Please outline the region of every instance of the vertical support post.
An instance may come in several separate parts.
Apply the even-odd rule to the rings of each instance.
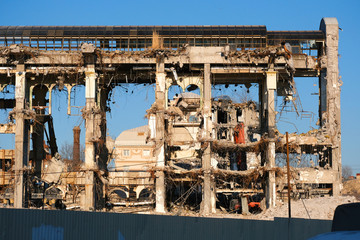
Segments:
[[[14,208],[20,208],[24,207],[25,199],[24,173],[24,165],[27,165],[28,161],[28,126],[24,117],[24,113],[26,94],[26,88],[25,65],[17,65],[17,71],[15,77],[15,97],[16,101],[15,112],[15,120],[16,124],[15,129],[15,162],[14,166],[15,174],[14,197]]]
[[[42,160],[43,160],[45,156],[44,149],[44,123],[43,119],[45,119],[41,116],[36,116],[36,121],[33,126],[32,138],[33,148],[33,163],[35,166],[35,175],[39,177],[41,176],[42,166]]]
[[[290,195],[291,193],[290,176],[290,172],[289,159],[289,147],[288,132],[286,132],[286,140],[287,156],[287,178],[288,192],[287,197],[288,195],[288,210],[289,218],[291,218],[291,199]]]
[[[67,87],[68,97],[67,101],[68,103],[67,110],[67,114],[70,115],[71,115],[71,91],[73,86],[69,85]]]
[[[241,196],[241,200],[242,212],[243,215],[247,215],[251,213],[249,211],[248,200],[246,196]]]
[[[107,106],[106,108],[108,98],[109,90],[103,87],[98,89],[97,108],[95,120],[96,120],[95,124],[96,128],[97,140],[98,144],[97,145],[97,150],[98,148],[97,155],[98,161],[97,161],[99,168],[104,169],[108,168],[107,167],[108,156],[109,154],[108,149],[106,146],[107,127],[106,120],[106,114]],[[104,86],[103,82],[99,84],[103,84],[101,85]]]
[[[165,67],[163,58],[158,58],[156,65],[156,89],[155,100],[157,108],[156,117],[156,132],[155,139],[156,147],[155,154],[157,162],[156,164],[157,168],[156,175],[156,186],[155,184],[156,192],[156,207],[155,211],[159,213],[165,213],[166,202],[165,201],[166,197],[165,180],[165,176],[163,168],[165,167],[165,123],[164,114],[165,106],[167,99],[165,99],[166,85],[166,78]]]
[[[80,134],[81,130],[79,126],[75,126],[73,129],[73,161],[75,162],[79,162],[80,160]]]
[[[265,107],[265,92],[264,87],[265,89],[264,83],[265,85],[264,81],[260,81],[259,84],[259,91],[258,96],[259,94],[259,99],[260,107],[259,105],[260,128],[260,132],[263,133],[265,132],[266,127],[265,118],[266,120]]]
[[[336,174],[333,183],[333,195],[340,195],[341,175],[341,115],[340,96],[342,83],[339,78],[338,57],[338,48],[339,28],[337,18],[323,18],[320,25],[320,29],[326,34],[325,46],[325,52],[327,60],[326,63],[326,68],[320,73],[322,74],[320,78],[322,85],[321,84],[322,93],[326,88],[326,102],[321,105],[322,110],[326,110],[326,117],[322,116],[321,122],[323,122],[328,132],[331,137],[332,149],[331,153],[332,169],[336,171]]]
[[[319,82],[319,123],[320,127],[324,127],[326,122],[326,116],[327,102],[326,85],[327,87],[326,75],[326,71],[325,69],[321,69],[320,71]]]
[[[49,115],[52,115],[52,91],[55,86],[55,84],[51,84],[53,85],[50,85],[48,92],[49,90],[49,105],[48,103],[49,109]]]
[[[94,137],[95,127],[95,117],[93,111],[96,105],[96,80],[95,65],[87,65],[85,76],[85,91],[86,103],[84,115],[85,123],[85,201],[84,206],[85,210],[94,210],[95,208],[94,174],[94,170],[96,166]]]
[[[273,169],[275,166],[275,143],[274,139],[275,135],[274,128],[275,130],[275,121],[276,117],[275,106],[275,93],[277,81],[277,72],[270,70],[266,72],[266,77],[264,97],[265,107],[266,126],[266,130],[268,134],[268,142],[266,152],[266,165],[269,169],[268,173],[268,177],[266,185],[266,202],[267,208],[275,207],[276,201],[276,191],[275,172]]]
[[[211,118],[212,114],[211,109],[212,108],[211,103],[211,73],[210,64],[204,64],[204,71],[203,94],[202,93],[203,100],[203,106],[204,128],[204,139],[206,139],[205,145],[206,147],[203,154],[202,159],[202,166],[204,173],[203,191],[202,208],[202,212],[204,215],[209,214],[215,211],[215,195],[213,186],[211,179],[211,149],[210,142],[212,127],[212,123]]]

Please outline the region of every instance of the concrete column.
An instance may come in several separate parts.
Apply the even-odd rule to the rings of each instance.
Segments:
[[[166,213],[166,200],[165,175],[163,170],[160,169],[165,167],[165,139],[164,135],[165,131],[165,123],[164,114],[165,106],[167,99],[165,98],[166,94],[165,80],[166,78],[165,68],[163,59],[158,59],[156,66],[156,89],[155,100],[157,108],[156,117],[156,133],[155,140],[156,146],[155,155],[157,160],[156,183],[155,187],[156,189],[156,212],[161,213]]]
[[[326,123],[327,102],[326,85],[327,87],[326,75],[326,71],[327,70],[323,69],[320,71],[319,82],[319,121],[320,127],[324,127]]]
[[[96,111],[95,119],[96,133],[98,139],[97,142],[96,146],[97,150],[96,152],[98,161],[97,162],[99,168],[102,169],[107,169],[107,164],[109,152],[108,153],[108,149],[106,146],[107,127],[106,122],[106,117],[107,103],[109,91],[110,90],[102,88],[98,90],[97,107],[98,111]]]
[[[16,101],[15,112],[15,120],[16,124],[15,129],[15,162],[14,166],[15,174],[14,197],[14,208],[21,208],[25,206],[25,191],[23,171],[24,165],[27,165],[28,161],[28,125],[24,117],[24,113],[26,94],[26,86],[25,69],[24,65],[17,65],[17,72],[15,76],[15,97]]]
[[[267,208],[274,207],[275,207],[276,203],[276,186],[275,171],[271,170],[269,171],[268,172],[268,178],[266,184],[266,202]],[[266,166],[269,168],[274,168],[275,166],[275,142],[272,140],[270,140],[267,145],[266,154]]]
[[[268,134],[268,139],[269,141],[267,145],[266,152],[266,166],[271,169],[275,167],[275,141],[274,143],[275,131],[274,133],[275,127],[276,114],[275,109],[275,93],[277,81],[277,72],[270,70],[266,72],[265,88],[263,88],[264,94],[264,103],[266,122],[266,130]],[[267,208],[274,207],[276,203],[276,192],[275,171],[270,170],[268,173],[268,178],[266,184],[266,202]]]
[[[73,161],[75,162],[79,162],[80,160],[80,134],[81,130],[79,126],[75,126],[73,129]]]
[[[264,88],[265,88],[264,84],[265,84],[264,82],[260,82],[259,85],[259,94],[258,92],[259,97],[259,101],[260,105],[259,106],[260,128],[260,132],[263,133],[264,133],[266,129],[266,125],[265,120],[266,120],[265,107],[265,92]]]
[[[243,215],[247,215],[250,214],[249,210],[248,201],[246,196],[242,196],[241,199],[242,213]]]
[[[95,149],[94,139],[95,125],[95,117],[93,112],[96,107],[96,76],[95,69],[94,65],[88,65],[85,73],[86,77],[85,82],[85,90],[86,104],[84,113],[85,125],[85,188],[85,197],[84,210],[95,210],[95,206],[94,175],[94,170],[96,166]]]
[[[215,191],[211,178],[211,150],[210,141],[205,142],[206,147],[203,154],[202,159],[202,167],[204,171],[203,194],[202,205],[201,203],[202,211],[201,209],[202,214],[209,214],[215,212],[215,195],[214,191]],[[204,71],[203,94],[202,93],[203,100],[203,106],[204,128],[204,136],[203,136],[206,140],[210,140],[211,136],[212,126],[212,122],[211,118],[212,114],[211,109],[212,108],[211,101],[211,91],[210,64],[204,64]]]
[[[322,115],[322,121],[325,121],[325,126],[331,138],[332,144],[332,154],[331,152],[332,167],[337,173],[333,183],[333,195],[340,195],[341,177],[341,113],[340,98],[342,81],[339,79],[338,56],[338,50],[339,28],[337,18],[323,18],[320,25],[320,29],[324,32],[326,36],[325,45],[326,67],[322,72],[321,80],[323,83],[322,88],[324,92],[326,88],[326,106],[322,108],[323,112],[326,108],[326,116]]]

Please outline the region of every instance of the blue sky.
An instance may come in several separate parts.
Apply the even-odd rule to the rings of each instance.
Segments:
[[[359,145],[360,128],[358,124],[360,117],[360,108],[357,102],[360,88],[360,84],[357,62],[360,51],[357,43],[360,38],[359,28],[360,20],[360,2],[355,0],[349,1],[297,1],[293,0],[285,1],[214,1],[210,0],[206,1],[187,0],[179,1],[95,1],[67,1],[39,0],[35,1],[14,0],[1,2],[0,25],[7,25],[266,25],[268,30],[318,30],[321,17],[336,17],[343,31],[340,32],[339,53],[340,74],[344,83],[342,87],[342,147],[343,165],[351,165],[355,172],[360,172],[360,158],[358,153]],[[139,126],[146,123],[144,116],[154,98],[153,87],[140,85],[135,87],[129,87],[127,94],[125,88],[116,88],[114,95],[115,104],[112,105],[112,113],[108,117],[108,126],[111,136],[115,137],[123,130]],[[57,138],[60,144],[67,140],[71,143],[72,137],[72,127],[82,122],[80,116],[66,116],[66,93],[60,93],[55,96],[53,104]],[[317,100],[309,92],[316,92],[316,79],[300,79],[297,83],[304,109],[316,112]],[[13,148],[14,136],[0,136],[0,148]],[[306,120],[295,124],[304,129],[311,123]],[[5,122],[7,117],[5,111],[0,111],[0,122]],[[281,128],[288,128],[290,132],[295,131],[294,128],[285,124]],[[80,99],[76,99],[75,106],[84,104]],[[76,94],[80,95],[84,92],[79,87]]]

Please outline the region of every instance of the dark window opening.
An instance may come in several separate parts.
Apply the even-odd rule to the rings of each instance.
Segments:
[[[240,117],[242,117],[242,109],[237,109],[236,112],[237,122],[241,122],[239,120]]]
[[[224,111],[218,110],[217,115],[218,123],[228,123],[228,113]]]

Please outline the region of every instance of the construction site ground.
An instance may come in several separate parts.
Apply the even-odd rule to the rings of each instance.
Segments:
[[[308,199],[292,200],[291,203],[291,214],[292,218],[316,219],[331,220],[333,219],[334,212],[337,206],[344,204],[358,202],[360,201],[360,179],[351,180],[343,182],[342,196],[332,197],[317,197]],[[242,214],[230,213],[225,210],[216,209],[216,213],[206,216],[200,214],[193,211],[187,210],[184,208],[173,207],[171,211],[164,214],[165,215],[182,216],[197,217],[226,218],[252,219],[255,220],[274,220],[274,218],[288,218],[288,201],[277,201],[276,207],[265,210],[257,214],[250,214],[246,215]],[[146,207],[143,208],[139,207],[133,209],[115,208],[109,212],[127,213],[154,214],[159,214]],[[45,209],[51,209],[48,205]]]
[[[316,198],[291,201],[291,214],[292,218],[317,219],[332,220],[333,218],[334,212],[337,206],[343,204],[356,202],[360,201],[353,196],[339,196],[337,197],[320,197]],[[239,218],[243,219],[266,220],[272,220],[276,217],[283,218],[288,218],[288,203],[286,202],[278,201],[276,207],[264,211],[258,214],[242,215],[244,214],[234,214],[226,213],[219,211],[215,214],[211,215],[211,217],[218,218]],[[182,211],[180,215],[185,216],[197,216],[194,214],[186,211]]]
[[[343,186],[342,196],[332,197],[319,197],[307,199],[293,200],[291,202],[291,214],[292,218],[316,219],[331,220],[333,219],[334,212],[337,206],[344,204],[358,202],[360,201],[360,180],[352,180],[344,182]],[[272,220],[277,217],[280,218],[288,218],[288,201],[277,201],[276,207],[265,210],[260,213],[256,214],[243,215],[243,214],[230,213],[217,209],[217,212],[208,216],[214,218],[238,218],[243,219],[266,220]],[[166,214],[167,215],[200,217],[202,215],[183,209],[178,208]],[[143,211],[133,211],[144,214],[157,214],[151,211]],[[118,210],[112,210],[116,212]]]
[[[343,204],[358,202],[360,201],[360,179],[353,180],[348,180],[343,183],[342,196],[332,197],[319,197],[307,199],[293,200],[291,202],[291,215],[293,218],[316,219],[332,220],[336,207]],[[258,220],[272,220],[276,217],[283,218],[288,218],[288,201],[277,201],[276,207],[264,211],[258,214],[243,215],[241,214],[231,214],[220,211],[210,217],[251,219]],[[193,216],[195,215],[188,212],[182,212],[181,215],[189,216]]]
[[[317,219],[332,220],[334,215],[334,212],[337,206],[344,204],[358,202],[360,201],[360,179],[353,180],[348,180],[343,183],[342,196],[334,197],[321,197],[291,201],[291,214],[293,218]],[[276,207],[264,211],[258,214],[252,214],[247,216],[240,214],[217,214],[216,217],[243,218],[249,219],[266,220],[273,220],[275,217],[284,218],[288,217],[288,204],[286,200],[286,202],[278,201]]]
[[[342,196],[334,197],[322,197],[292,201],[291,202],[291,211],[292,217],[296,218],[315,219],[319,219],[332,220],[333,218],[334,212],[337,206],[343,204],[356,202],[360,202],[360,179],[356,180],[351,180],[343,182]],[[270,220],[276,217],[288,217],[288,203],[284,202],[278,201],[276,207],[265,211],[257,215],[252,215],[248,218],[255,219]]]
[[[316,198],[299,200],[291,202],[291,216],[294,218],[319,219],[332,220],[333,218],[334,212],[337,206],[343,204],[357,202],[356,198],[353,196],[340,196],[336,197],[320,197]],[[251,218],[256,219],[267,220],[271,220],[276,217],[288,218],[288,202],[278,202],[276,207],[265,211],[257,215],[252,215]]]

